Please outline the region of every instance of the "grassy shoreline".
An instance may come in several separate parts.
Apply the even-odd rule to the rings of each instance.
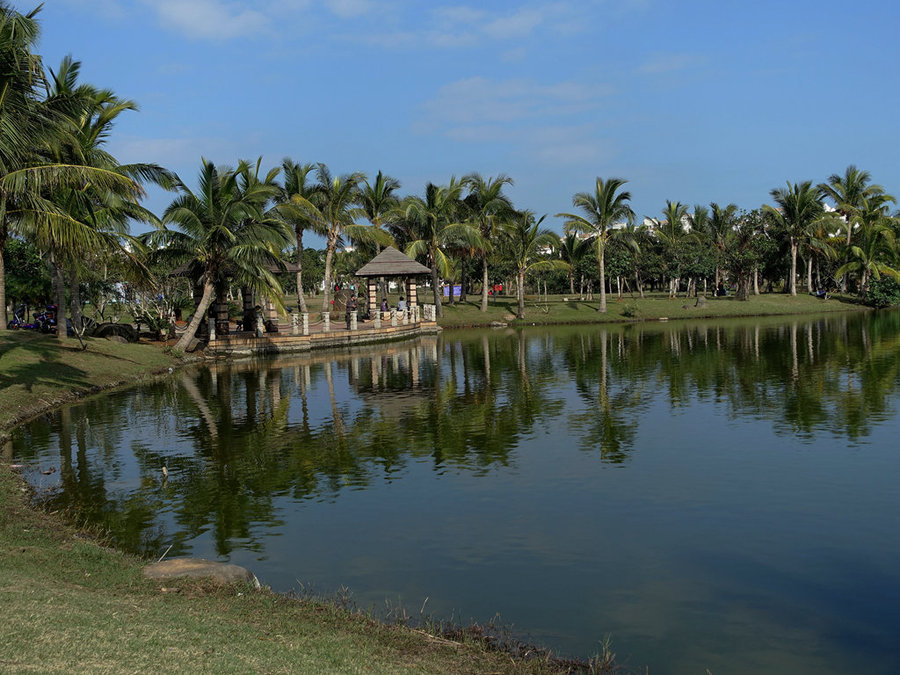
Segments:
[[[201,582],[167,582],[165,589],[140,577],[144,561],[107,548],[62,518],[30,507],[28,488],[11,467],[11,447],[3,441],[13,427],[50,409],[112,388],[159,376],[186,363],[150,343],[125,344],[91,339],[85,352],[74,339],[63,345],[51,337],[29,332],[0,333],[0,601],[15,620],[0,647],[0,670],[69,671],[73,663],[81,670],[108,672],[154,669],[211,671],[322,672],[566,672],[573,668],[590,672],[591,664],[555,661],[545,657],[523,661],[487,648],[490,643],[456,632],[453,640],[398,625],[392,625],[316,600],[294,600],[270,592],[254,593],[242,588],[215,589]],[[804,314],[862,309],[851,301],[777,296],[759,302],[741,303],[712,298],[702,312],[691,301],[654,298],[634,301],[636,316],[622,314],[626,304],[611,300],[607,314],[596,313],[596,302],[529,301],[527,321],[512,321],[516,300],[500,298],[482,315],[476,301],[446,307],[441,325],[448,328],[504,322],[511,325],[593,323],[646,320]]]

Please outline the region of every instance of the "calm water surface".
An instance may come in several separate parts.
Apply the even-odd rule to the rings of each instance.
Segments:
[[[310,355],[189,370],[153,384],[68,407],[19,430],[10,450],[54,507],[75,507],[113,532],[122,548],[145,553],[208,557],[248,566],[277,591],[304,587],[328,594],[347,586],[362,607],[399,607],[459,621],[500,619],[522,637],[570,655],[589,657],[609,632],[620,661],[658,673],[892,673],[900,671],[900,441],[900,313],[813,319],[457,332],[348,353]]]

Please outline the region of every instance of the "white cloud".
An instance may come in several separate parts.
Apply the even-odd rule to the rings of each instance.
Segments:
[[[701,60],[691,54],[675,53],[670,53],[666,54],[656,54],[639,67],[639,71],[644,74],[651,75],[663,75],[684,70],[699,64]]]
[[[264,14],[239,3],[224,2],[220,0],[191,0],[187,2],[180,0],[151,0],[146,3],[155,10],[163,24],[193,38],[220,40],[260,33],[268,26],[268,19]]]
[[[326,0],[326,4],[331,12],[342,18],[351,18],[368,13],[374,6],[373,0]]]
[[[434,97],[422,106],[428,118],[431,122],[457,124],[494,122],[577,114],[595,107],[611,92],[607,87],[588,87],[577,83],[567,82],[545,85],[522,79],[495,81],[480,77],[474,77],[451,83],[441,88]]]
[[[592,119],[586,122],[585,115],[593,116],[613,91],[606,86],[589,86],[574,82],[543,84],[524,79],[497,81],[476,77],[452,82],[438,90],[433,98],[422,105],[423,117],[416,126],[416,130],[425,133],[439,133],[456,142],[483,144],[505,144],[514,152],[523,153],[531,160],[558,165],[587,164],[609,155],[608,143],[597,139],[597,122]]]
[[[510,15],[496,18],[485,25],[484,32],[490,37],[496,39],[511,39],[527,37],[545,20],[544,13],[537,9],[521,9]]]

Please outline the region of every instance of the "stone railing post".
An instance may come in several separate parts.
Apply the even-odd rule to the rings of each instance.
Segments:
[[[397,326],[397,310],[395,309],[391,309],[390,312],[390,318],[392,328]]]
[[[322,313],[323,319],[323,332],[330,332],[330,312],[326,312],[328,311]]]
[[[350,314],[350,331],[354,331],[358,330],[358,311],[352,311]]]
[[[299,334],[299,315],[296,313],[291,313],[291,334],[295,336]]]
[[[410,321],[414,324],[418,323],[419,319],[419,306],[416,304],[411,304],[410,307]]]
[[[409,321],[409,310],[405,308],[402,312],[401,324],[403,325],[407,325]]]
[[[261,315],[257,314],[255,321],[256,325],[255,329],[257,338],[262,338],[265,333],[265,326]]]
[[[302,315],[302,335],[307,336],[309,335],[309,314],[304,312]]]
[[[217,321],[213,320],[209,322],[209,342],[215,342],[217,338],[216,337],[216,322]]]
[[[375,329],[380,329],[382,326],[382,312],[379,310],[375,310],[374,315],[373,321],[373,325]]]

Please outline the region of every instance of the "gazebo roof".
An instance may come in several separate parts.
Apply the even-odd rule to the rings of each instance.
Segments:
[[[357,277],[387,277],[410,276],[429,275],[431,270],[394,248],[389,246],[356,272]]]

